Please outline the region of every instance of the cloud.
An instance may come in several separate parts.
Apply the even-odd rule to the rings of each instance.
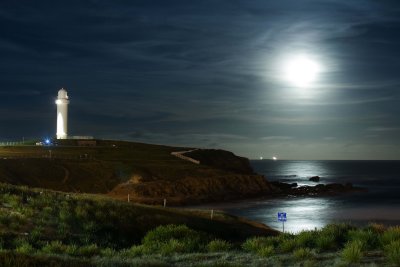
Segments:
[[[264,136],[266,137],[262,137],[259,139],[267,141],[272,140],[291,140],[294,138],[291,136]]]
[[[384,127],[379,126],[375,127],[372,127],[367,129],[367,131],[376,132],[384,132],[399,131],[400,129],[400,127]]]

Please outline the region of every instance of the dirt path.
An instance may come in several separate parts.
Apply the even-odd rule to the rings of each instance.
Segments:
[[[183,154],[198,150],[199,149],[192,149],[194,150],[183,151],[175,152],[171,152],[171,155],[175,156],[181,159],[191,162],[195,164],[200,164],[200,161],[194,159],[187,156],[184,156]]]
[[[66,167],[62,166],[61,166],[64,170],[65,171],[65,175],[63,180],[62,183],[65,184],[66,184],[69,179],[70,173],[70,172]]]

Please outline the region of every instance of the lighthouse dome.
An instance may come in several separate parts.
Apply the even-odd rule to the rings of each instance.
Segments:
[[[67,91],[66,90],[62,88],[62,90],[61,88],[58,92],[58,99],[68,99]]]

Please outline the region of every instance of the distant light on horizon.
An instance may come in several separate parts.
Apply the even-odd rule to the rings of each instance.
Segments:
[[[278,159],[276,158],[278,157],[274,156],[273,155],[272,160],[276,161]]]

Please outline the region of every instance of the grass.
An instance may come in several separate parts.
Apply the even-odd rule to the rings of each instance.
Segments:
[[[211,221],[208,213],[192,210],[181,210],[126,203],[95,195],[69,194],[4,184],[0,184],[0,266],[235,266],[335,266],[340,261],[346,264],[374,263],[379,266],[383,264],[399,265],[400,257],[400,227],[383,228],[377,225],[358,228],[346,224],[328,225],[321,229],[293,234],[284,233],[278,235],[226,214],[218,213]],[[239,237],[239,232],[247,234],[246,238]],[[372,253],[375,258],[367,258]]]
[[[98,147],[82,147],[74,146],[73,140],[61,140],[63,145],[53,146],[6,146],[0,147],[0,181],[65,191],[77,191],[91,193],[106,193],[118,184],[127,181],[135,174],[146,180],[164,180],[175,181],[187,176],[202,178],[205,174],[212,175],[219,175],[231,172],[217,166],[212,166],[214,162],[223,159],[232,165],[238,165],[238,172],[250,166],[241,166],[243,160],[233,154],[222,158],[217,158],[209,164],[196,165],[170,155],[175,151],[184,151],[192,148],[176,147],[119,141],[98,140]],[[211,156],[219,151],[204,151]],[[65,182],[66,171],[70,176]],[[82,159],[82,155],[88,155],[87,158]],[[52,159],[48,158],[51,150]]]
[[[233,246],[230,242],[223,240],[218,239],[214,239],[207,244],[206,249],[209,252],[222,252],[231,250]]]
[[[300,249],[296,249],[293,253],[293,256],[295,260],[299,261],[308,260],[312,259],[314,257],[314,253],[308,248],[298,248]]]
[[[268,183],[263,176],[253,174],[248,159],[239,157],[228,151],[206,149],[196,150],[195,156],[201,156],[202,164],[194,164],[171,155],[171,152],[190,150],[191,148],[145,144],[132,142],[97,140],[97,147],[81,147],[74,145],[75,140],[59,140],[60,144],[51,146],[0,146],[0,182],[44,188],[65,192],[105,194],[120,200],[127,200],[129,195],[130,201],[161,206],[166,198],[168,205],[178,205],[206,202],[254,196],[263,194],[268,187]],[[84,211],[80,215],[85,216]]]
[[[400,240],[395,240],[397,241],[392,241],[389,245],[385,246],[385,254],[387,261],[395,266],[400,266]]]
[[[361,260],[363,256],[363,249],[364,245],[362,241],[360,240],[354,240],[349,242],[345,245],[345,246],[341,254],[342,259],[347,263],[359,263]]]

